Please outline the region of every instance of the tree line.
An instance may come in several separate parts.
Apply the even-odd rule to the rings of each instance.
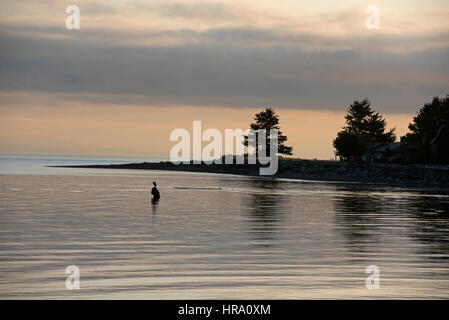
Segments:
[[[408,127],[410,132],[401,138],[401,142],[406,144],[415,145],[415,149],[410,148],[409,155],[407,159],[408,162],[449,164],[449,94],[444,98],[434,97],[431,103],[425,103],[423,107],[419,110]],[[349,106],[346,117],[346,124],[333,141],[333,145],[336,151],[336,155],[347,161],[360,161],[370,148],[377,145],[381,146],[394,142],[396,139],[395,128],[387,130],[385,118],[373,109],[370,101],[366,98],[361,101],[355,101]]]
[[[424,163],[449,164],[449,94],[444,98],[434,97],[430,103],[425,103],[413,118],[408,127],[410,132],[401,138],[402,143],[416,146],[409,149],[409,153],[405,161],[409,162]],[[366,98],[360,101],[356,100],[349,107],[345,116],[346,124],[333,141],[336,155],[346,161],[362,161],[370,148],[387,145],[396,141],[395,127],[387,130],[386,119],[372,107],[371,102]],[[266,139],[266,150],[269,150],[270,138],[270,129],[280,130],[279,117],[273,108],[267,108],[254,116],[254,122],[249,125],[257,134],[261,129],[265,129]],[[278,153],[282,155],[292,155],[293,148],[285,144],[287,137],[279,130],[279,138]],[[248,147],[248,137],[244,136],[244,145]],[[385,156],[390,156],[388,147],[385,151]]]

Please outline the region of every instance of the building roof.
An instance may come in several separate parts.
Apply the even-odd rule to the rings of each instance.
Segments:
[[[372,146],[369,148],[369,152],[376,153],[384,153],[388,147],[393,153],[406,153],[410,150],[412,149],[416,149],[420,146],[419,145],[418,143],[396,142],[392,142],[394,143],[386,144],[376,144]]]

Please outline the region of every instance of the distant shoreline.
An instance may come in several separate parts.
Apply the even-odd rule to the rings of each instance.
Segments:
[[[357,163],[330,161],[296,160],[280,160],[278,173],[272,176],[263,176],[259,175],[259,167],[255,165],[244,164],[240,165],[234,164],[213,164],[209,165],[205,164],[182,164],[176,165],[170,162],[148,163],[149,162],[121,164],[97,165],[81,165],[49,166],[47,167],[70,168],[120,169],[176,171],[206,173],[229,174],[267,178],[297,179],[318,181],[341,182],[370,183],[399,186],[401,185],[412,186],[439,187],[449,187],[449,166],[407,165],[375,163],[361,165]]]

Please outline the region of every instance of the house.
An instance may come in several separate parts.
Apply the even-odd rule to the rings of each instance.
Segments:
[[[362,158],[364,161],[373,162],[385,161],[386,162],[398,162],[411,161],[416,158],[419,154],[420,150],[420,143],[412,143],[406,142],[401,139],[401,142],[395,142],[387,144],[379,143],[374,144],[369,147],[366,153]]]

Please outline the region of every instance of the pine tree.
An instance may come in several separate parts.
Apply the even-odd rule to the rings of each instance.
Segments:
[[[268,156],[270,148],[270,129],[278,129],[278,154],[292,155],[292,150],[293,148],[284,144],[287,140],[287,136],[282,134],[280,130],[279,121],[279,117],[276,113],[272,108],[266,108],[263,112],[257,113],[254,117],[255,122],[250,124],[250,128],[259,136],[259,129],[265,129],[266,133],[266,151]],[[244,136],[244,142],[243,142],[245,146],[248,146],[248,136]],[[256,151],[259,152],[259,150]]]
[[[411,132],[406,135],[407,141],[421,143],[421,149],[424,162],[449,163],[449,94],[444,98],[434,97],[431,103],[425,103],[423,107],[418,111],[416,116],[413,118],[413,122],[409,124],[409,129]]]
[[[337,155],[347,158],[347,159],[353,157],[360,158],[366,151],[369,146],[376,143],[382,143],[387,144],[395,141],[396,137],[394,128],[386,132],[386,121],[383,116],[371,108],[371,104],[366,97],[363,101],[355,101],[351,104],[345,117],[346,121],[346,126],[338,133],[337,137],[333,142]]]
[[[368,144],[377,142],[388,143],[394,142],[396,138],[394,128],[386,132],[386,120],[381,115],[371,108],[371,104],[366,97],[363,101],[354,101],[348,109],[348,113],[345,117],[347,125],[343,129],[350,133],[361,135]]]

